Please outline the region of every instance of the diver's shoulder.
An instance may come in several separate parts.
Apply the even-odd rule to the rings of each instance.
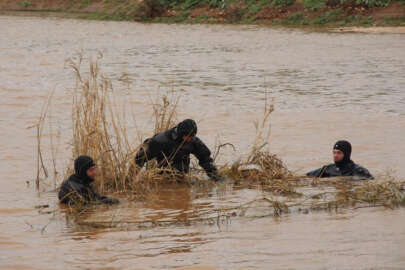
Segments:
[[[84,185],[75,179],[76,178],[72,176],[70,177],[62,183],[61,188],[72,190],[80,190]]]
[[[337,167],[338,166],[334,163],[329,163],[331,164],[328,164],[321,168],[326,169],[336,169]]]
[[[353,166],[354,174],[356,175],[363,176],[370,179],[374,179],[374,178],[371,174],[368,169],[358,164],[354,163]]]
[[[165,131],[157,134],[151,138],[151,142],[156,143],[163,144],[169,142],[170,142],[170,131]]]
[[[353,165],[355,170],[358,172],[362,172],[369,173],[369,170],[366,168],[358,164],[354,163],[354,165]]]
[[[194,136],[191,142],[194,143],[199,144],[203,144],[203,142],[199,137],[195,136]]]

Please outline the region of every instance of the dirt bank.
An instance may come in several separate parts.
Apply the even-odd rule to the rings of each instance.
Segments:
[[[192,0],[68,0],[4,0],[0,2],[0,12],[20,11],[51,12],[57,12],[65,14],[72,14],[76,17],[91,19],[141,21],[146,22],[187,23],[223,23],[262,24],[296,26],[356,27],[361,26],[405,26],[405,0],[399,0],[394,1],[386,0],[371,1],[365,0],[344,0],[340,1],[334,0],[209,0],[198,1]]]

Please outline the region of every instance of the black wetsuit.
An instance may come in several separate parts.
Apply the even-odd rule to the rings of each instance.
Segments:
[[[91,184],[94,180],[87,176],[87,171],[90,167],[94,166],[94,162],[90,157],[86,156],[81,156],[75,160],[75,174],[73,174],[66,180],[62,184],[59,191],[58,196],[61,203],[66,204],[72,205],[79,204],[84,204],[92,202],[108,204],[114,204],[119,202],[117,199],[109,198],[98,193],[94,190]]]
[[[355,177],[352,179],[373,179],[373,177],[366,168],[360,166],[356,164],[352,161],[349,162],[341,165],[333,164],[327,165],[320,168],[307,173],[307,176],[312,177],[323,177],[321,178],[330,177],[339,177],[350,176]]]
[[[343,152],[344,156],[340,162],[336,162],[332,164],[327,165],[315,170],[308,172],[306,176],[313,177],[319,177],[323,178],[330,177],[353,177],[353,180],[374,179],[367,169],[360,166],[356,164],[350,159],[352,150],[351,144],[347,141],[343,140],[339,140],[334,144],[333,149],[339,150]]]
[[[156,159],[159,168],[166,168],[170,167],[184,173],[188,173],[190,164],[190,154],[193,154],[199,161],[199,165],[205,170],[207,174],[212,180],[216,181],[220,178],[218,175],[216,166],[214,165],[210,150],[208,148],[199,138],[194,136],[190,142],[184,142],[176,127],[167,131],[157,134],[153,137],[145,141],[143,147],[138,152],[136,156],[136,164],[141,167],[149,160]]]

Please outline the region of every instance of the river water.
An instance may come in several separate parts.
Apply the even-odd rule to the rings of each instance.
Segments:
[[[405,210],[372,208],[361,210],[344,210],[334,213],[287,214],[277,218],[265,217],[239,216],[217,222],[185,222],[167,226],[106,227],[84,226],[69,217],[58,205],[52,184],[42,184],[41,193],[35,192],[36,144],[35,129],[26,129],[35,124],[48,94],[55,89],[51,108],[54,130],[61,134],[57,143],[59,167],[68,165],[70,152],[68,141],[71,131],[71,90],[74,85],[72,72],[65,64],[65,60],[81,52],[86,56],[96,57],[99,52],[103,53],[102,70],[113,80],[117,97],[127,98],[134,109],[138,128],[147,135],[152,128],[150,102],[157,94],[174,89],[181,91],[180,118],[190,117],[198,120],[200,137],[212,148],[217,138],[234,144],[238,150],[226,154],[222,162],[234,160],[248,151],[255,133],[253,121],[261,116],[265,94],[274,100],[276,110],[272,117],[271,151],[280,156],[292,170],[302,173],[330,162],[332,142],[344,137],[353,143],[353,159],[378,176],[389,172],[401,178],[405,178],[405,34],[346,34],[246,26],[140,24],[124,22],[104,22],[54,18],[0,16],[0,160],[0,269],[324,269],[405,269]],[[124,197],[121,206],[106,208],[101,207],[89,212],[90,220],[109,221],[114,215],[124,222],[182,220],[187,216],[220,206],[235,205],[262,197],[262,193],[251,189],[227,190],[217,186],[205,195],[194,189],[180,188],[153,195],[144,202],[128,202]],[[34,207],[48,203],[49,208],[39,209]]]

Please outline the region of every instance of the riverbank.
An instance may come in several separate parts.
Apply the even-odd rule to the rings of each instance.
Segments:
[[[72,17],[84,19],[171,23],[246,24],[280,25],[298,27],[327,27],[331,28],[346,27],[393,26],[405,26],[405,0],[390,1],[386,0],[302,0],[244,0],[240,1],[232,0],[205,0],[201,1],[193,0],[75,0],[68,1],[63,0],[5,0],[0,3],[0,13],[19,12],[47,12],[58,13],[63,17]]]

